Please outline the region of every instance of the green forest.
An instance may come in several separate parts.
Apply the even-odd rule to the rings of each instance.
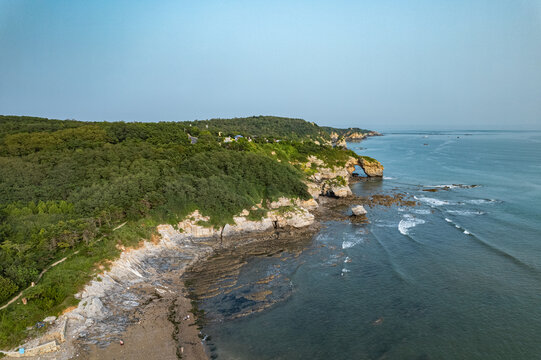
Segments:
[[[0,311],[0,348],[15,345],[28,335],[25,329],[48,315],[56,315],[64,308],[78,303],[73,296],[95,273],[97,265],[118,256],[118,245],[129,246],[149,237],[158,223],[175,223],[196,209],[211,217],[210,224],[219,226],[232,222],[233,215],[263,200],[272,200],[282,196],[309,198],[303,179],[306,174],[299,165],[292,165],[306,160],[309,155],[315,155],[332,165],[343,165],[349,156],[356,156],[353,152],[324,145],[333,129],[320,127],[304,120],[265,116],[229,119],[215,119],[202,121],[141,123],[131,122],[87,122],[0,115],[0,306],[37,280],[41,271],[54,262],[68,256],[66,261],[45,274],[38,284],[24,292],[28,305],[15,303]],[[239,141],[223,142],[226,136],[244,135]],[[116,231],[112,229],[123,223],[127,224]]]

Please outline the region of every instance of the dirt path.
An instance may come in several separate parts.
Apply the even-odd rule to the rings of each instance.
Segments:
[[[58,265],[63,262],[70,257],[80,252],[78,251],[77,251],[72,254],[62,259],[57,261],[46,268],[40,273],[37,279],[34,284],[21,291],[18,295],[13,298],[7,303],[4,305],[0,307],[0,310],[4,309],[17,300],[22,296],[23,292],[36,285],[40,280],[44,274],[52,268]]]
[[[62,259],[57,261],[46,268],[40,273],[37,279],[34,283],[34,286],[39,282],[43,275],[47,272],[52,268],[58,265],[63,262],[70,257],[79,253],[79,249],[72,254]],[[18,300],[22,295],[24,291],[28,290],[32,285],[24,289],[17,295],[8,302],[2,306],[1,305],[0,310],[4,309],[14,302]],[[113,229],[114,232],[124,226],[127,222],[124,222]],[[102,240],[103,237],[99,239],[98,238],[97,242]]]

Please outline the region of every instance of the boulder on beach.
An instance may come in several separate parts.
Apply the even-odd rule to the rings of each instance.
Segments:
[[[362,215],[366,215],[367,213],[366,209],[361,205],[354,205],[356,206],[352,206],[351,210],[353,214],[353,215],[358,216]]]

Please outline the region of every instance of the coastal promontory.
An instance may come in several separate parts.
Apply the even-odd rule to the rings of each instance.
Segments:
[[[0,115],[0,160],[3,170],[0,180],[0,217],[4,239],[0,256],[1,310],[0,347],[12,355],[24,341],[27,352],[63,349],[65,357],[76,346],[105,345],[120,341],[127,328],[137,320],[133,313],[145,303],[179,301],[170,296],[173,289],[161,284],[172,270],[177,279],[187,266],[211,254],[215,249],[317,226],[314,213],[320,206],[318,198],[346,198],[352,195],[349,185],[350,177],[358,165],[370,177],[382,177],[383,166],[375,160],[361,156],[343,146],[332,146],[334,134],[342,133],[342,129],[326,128],[303,120],[267,116],[182,122],[137,123],[123,122],[89,122]],[[182,259],[166,265],[163,261],[172,257]],[[62,345],[68,338],[71,346]]]

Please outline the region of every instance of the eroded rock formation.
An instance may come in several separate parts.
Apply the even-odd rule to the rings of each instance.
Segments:
[[[367,157],[360,156],[362,157],[356,159],[352,157],[350,159],[346,165],[347,170],[350,174],[354,172],[356,165],[360,166],[365,173],[369,177],[382,177],[384,168],[377,160]]]
[[[374,159],[363,157],[362,156],[359,160],[359,164],[360,166],[368,177],[382,177],[384,168],[379,161],[378,161]]]

